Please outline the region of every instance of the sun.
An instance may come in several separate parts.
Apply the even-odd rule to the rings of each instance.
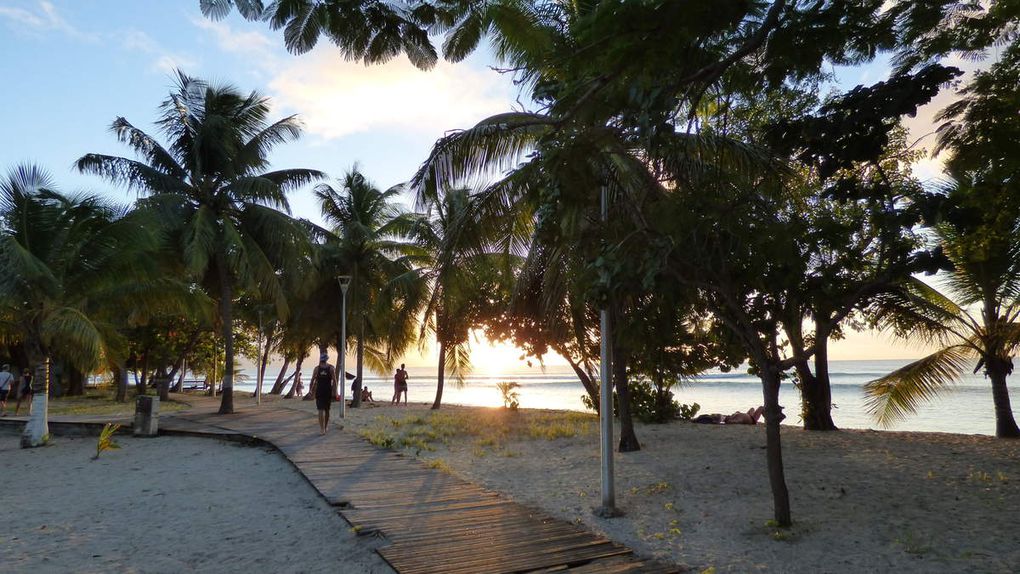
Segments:
[[[472,332],[471,341],[471,360],[473,372],[479,374],[504,374],[528,370],[538,366],[538,362],[535,358],[524,357],[524,352],[519,348],[509,343],[489,341],[481,332]],[[545,365],[566,365],[566,361],[553,352],[544,357]]]

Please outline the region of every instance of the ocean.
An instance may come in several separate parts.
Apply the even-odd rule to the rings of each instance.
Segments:
[[[830,361],[834,423],[840,428],[994,435],[994,412],[989,381],[981,374],[967,374],[952,390],[919,408],[918,412],[886,429],[878,427],[865,410],[864,384],[906,364],[909,360],[882,360],[878,361]],[[443,396],[443,403],[476,406],[501,406],[503,401],[496,385],[503,381],[515,381],[521,385],[518,390],[521,408],[585,410],[581,399],[583,387],[568,366],[549,366],[544,369],[537,367],[500,372],[486,372],[479,370],[468,376],[460,388],[448,375]],[[708,371],[673,393],[680,403],[699,403],[701,413],[730,413],[762,404],[761,382],[741,368],[727,373]],[[408,367],[409,379],[408,399],[412,402],[432,402],[435,396],[436,374],[434,367]],[[791,379],[782,384],[779,398],[787,416],[785,424],[800,425],[800,397]],[[376,401],[389,402],[393,391],[392,376],[369,373],[364,378]],[[247,381],[236,383],[238,389],[254,391],[254,369],[249,369]],[[1010,387],[1014,405],[1020,404],[1020,382],[1011,382]],[[276,373],[271,364],[267,372],[266,389],[271,385]],[[306,386],[311,367],[303,369]]]

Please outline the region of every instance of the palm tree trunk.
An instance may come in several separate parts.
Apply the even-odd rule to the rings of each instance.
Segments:
[[[296,389],[297,383],[300,377],[301,369],[305,357],[303,354],[296,360],[295,370],[293,374],[293,381],[291,389],[289,393],[290,396],[294,396]],[[312,399],[312,395],[309,387],[307,392],[303,395],[299,397],[308,400]]]
[[[360,321],[359,332],[356,347],[356,368],[354,393],[356,397],[352,397],[352,407],[353,401],[357,400],[360,406],[360,391],[363,379],[364,361],[364,352],[365,348],[364,337],[365,324],[366,318],[362,315]],[[347,386],[346,377],[346,373],[338,373],[339,384]]]
[[[432,410],[436,410],[440,409],[444,385],[445,373],[446,349],[445,343],[440,340],[439,342],[439,354],[437,372],[437,390],[433,405],[431,407]]]
[[[987,361],[986,372],[991,380],[996,422],[996,436],[1000,438],[1020,438],[1020,432],[1013,413],[1007,387],[1007,374],[1010,369],[1009,359],[1004,361],[998,358],[994,358]]]
[[[582,368],[580,364],[574,361],[564,352],[554,346],[554,348],[569,364],[582,384],[593,404],[597,413],[600,405],[599,398],[600,400],[598,387],[586,371]]]
[[[225,363],[222,381],[222,394],[221,403],[218,414],[230,414],[234,413],[233,404],[233,374],[234,362],[233,339],[232,304],[232,288],[229,275],[225,265],[225,256],[221,256],[218,263],[221,291],[220,310],[224,343]]]
[[[128,374],[126,364],[126,362],[120,362],[114,370],[117,381],[117,385],[116,402],[126,402],[127,391],[128,387]]]
[[[639,451],[641,447],[634,430],[631,408],[631,398],[626,371],[628,359],[626,352],[618,345],[614,345],[612,352],[612,361],[613,381],[618,397],[618,413],[620,420],[620,437],[618,445],[619,452],[628,452]]]
[[[39,345],[32,345],[38,350],[30,355],[30,361],[34,365],[32,413],[22,433],[20,442],[22,448],[31,448],[45,445],[49,437],[48,420],[48,401],[50,377],[50,359],[39,350]]]
[[[792,525],[788,490],[786,485],[781,445],[780,424],[785,417],[779,404],[780,372],[778,368],[770,364],[763,364],[760,368],[760,375],[763,387],[764,409],[764,415],[766,427],[766,450],[768,471],[774,504],[774,518],[779,527],[787,527]]]
[[[85,392],[85,382],[86,376],[77,368],[67,363],[68,379],[68,386],[65,395],[68,396],[82,396]]]
[[[364,336],[365,324],[366,318],[362,316],[360,322],[356,354],[357,369],[352,394],[351,408],[355,408],[360,407],[363,370],[364,348]],[[346,373],[339,373],[340,384],[346,385]]]
[[[284,356],[284,365],[280,370],[273,386],[269,394],[277,395],[281,394],[286,384],[285,377],[286,372],[292,359],[288,356]]]
[[[141,376],[140,380],[136,380],[136,395],[141,396],[147,394],[148,378],[148,348],[143,352],[141,366]]]

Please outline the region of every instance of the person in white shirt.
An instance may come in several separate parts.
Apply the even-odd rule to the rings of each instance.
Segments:
[[[10,372],[10,366],[6,364],[0,370],[0,417],[4,417],[7,416],[6,408],[7,404],[7,399],[15,381],[15,377]]]

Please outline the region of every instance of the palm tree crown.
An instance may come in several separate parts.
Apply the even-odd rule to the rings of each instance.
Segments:
[[[171,235],[188,271],[212,293],[218,293],[227,364],[221,412],[232,412],[232,374],[233,370],[232,305],[237,288],[261,292],[275,303],[281,317],[287,314],[280,270],[286,260],[302,256],[306,245],[304,230],[290,216],[285,193],[322,177],[321,172],[305,169],[267,171],[270,151],[277,145],[298,138],[301,126],[293,115],[269,124],[269,100],[255,92],[245,95],[231,86],[212,86],[179,72],[177,86],[161,106],[157,125],[167,140],[166,146],[120,117],[110,127],[120,141],[132,147],[140,160],[90,153],[76,163],[81,171],[98,175],[148,196],[147,203],[174,226]]]

